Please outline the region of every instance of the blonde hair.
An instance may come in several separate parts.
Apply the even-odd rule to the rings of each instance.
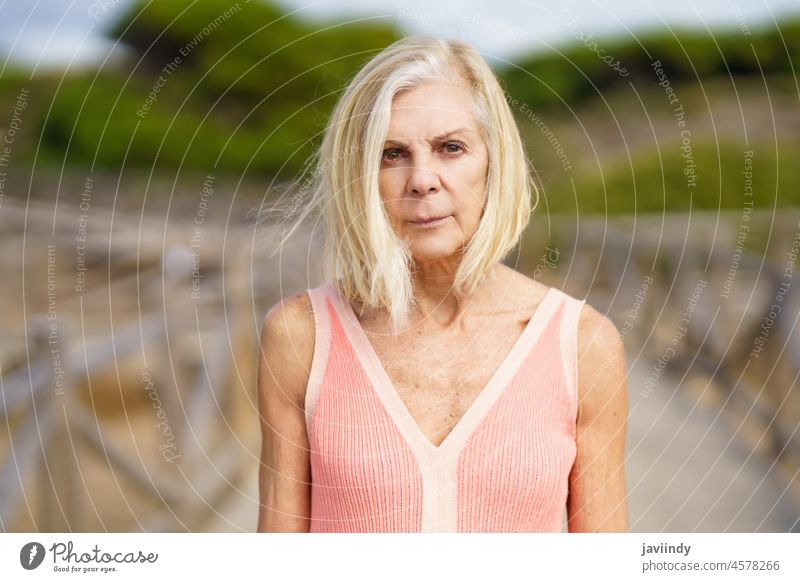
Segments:
[[[473,47],[459,39],[446,40],[426,35],[412,35],[394,42],[369,61],[350,81],[327,123],[322,143],[308,167],[315,165],[311,179],[306,181],[311,195],[295,225],[314,207],[320,211],[325,227],[323,273],[326,278],[334,280],[344,297],[388,310],[395,332],[405,325],[414,302],[411,273],[413,260],[406,246],[393,230],[382,204],[378,184],[381,156],[389,126],[392,102],[398,93],[434,80],[442,80],[468,84],[475,102],[475,114],[489,155],[484,211],[476,231],[464,248],[452,290],[458,296],[472,293],[493,266],[504,259],[517,243],[538,203],[538,190],[533,180],[516,123],[497,79],[487,63]]]

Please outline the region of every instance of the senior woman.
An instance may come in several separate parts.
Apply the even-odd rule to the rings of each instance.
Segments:
[[[369,61],[351,81],[330,119],[319,152],[309,207],[319,208],[326,227],[326,283],[280,301],[268,311],[262,323],[258,386],[262,433],[259,532],[516,532],[561,531],[566,516],[568,531],[625,531],[628,523],[623,463],[627,410],[625,361],[620,336],[611,321],[584,302],[501,264],[527,225],[536,191],[515,122],[498,81],[484,59],[466,42],[412,35],[397,41]]]

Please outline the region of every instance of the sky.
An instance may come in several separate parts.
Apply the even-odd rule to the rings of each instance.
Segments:
[[[752,29],[788,14],[800,14],[800,0],[671,0],[667,2],[651,0],[483,0],[407,0],[401,3],[394,0],[272,0],[305,20],[349,20],[369,18],[394,23],[405,33],[422,32],[462,38],[470,42],[490,61],[511,59],[516,55],[566,43],[579,33],[599,36],[632,35],[647,29],[668,27],[747,27]],[[118,15],[130,5],[132,0],[0,0],[0,62],[11,61],[36,69],[91,66],[115,50],[102,33]]]

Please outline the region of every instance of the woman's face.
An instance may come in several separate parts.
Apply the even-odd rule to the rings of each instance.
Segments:
[[[474,104],[469,88],[453,82],[438,81],[428,83],[403,92],[396,96],[392,106],[390,124],[382,155],[379,182],[381,196],[395,232],[404,240],[416,261],[430,261],[450,257],[465,246],[477,228],[486,196],[485,185],[488,167],[488,156],[474,112]]]

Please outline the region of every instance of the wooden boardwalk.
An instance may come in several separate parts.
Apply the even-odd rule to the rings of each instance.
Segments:
[[[77,213],[63,206],[56,221],[45,204],[32,210],[16,208],[7,199],[0,215],[0,238],[13,250],[1,259],[8,276],[1,282],[0,305],[8,331],[0,339],[0,378],[2,382],[0,450],[0,531],[255,531],[258,510],[257,476],[260,440],[254,382],[259,321],[268,307],[281,298],[318,283],[307,233],[300,233],[284,255],[270,255],[270,243],[254,236],[245,224],[204,224],[201,238],[202,294],[192,298],[192,205],[169,223],[123,215],[114,221],[97,208],[91,216],[86,291],[75,294]],[[622,219],[556,219],[533,225],[526,245],[539,251],[547,244],[558,246],[561,257],[556,266],[543,268],[543,280],[586,299],[624,330],[645,274],[655,277],[625,343],[629,364],[630,414],[626,468],[632,531],[800,531],[799,438],[800,398],[795,388],[800,364],[797,318],[800,308],[795,284],[771,330],[766,350],[750,369],[740,368],[770,308],[796,226],[784,216],[769,225],[774,248],[767,257],[743,257],[730,300],[714,303],[734,249],[736,218],[700,217],[635,217],[636,228]],[[676,355],[651,388],[644,390],[687,305],[687,298],[701,276],[715,292],[705,291]],[[59,353],[66,372],[64,393],[54,391],[53,356],[48,346],[48,242],[58,243],[54,269]],[[170,436],[153,429],[162,407],[170,421]],[[183,460],[174,465],[163,457],[173,438]],[[515,267],[531,275],[537,267],[536,258],[526,257]],[[153,394],[159,395],[159,410],[153,409]]]
[[[655,389],[644,398],[640,390],[653,367],[653,362],[640,362],[629,368],[629,426],[626,453],[626,466],[631,532],[800,532],[800,497],[796,483],[798,475],[765,458],[749,446],[750,437],[745,438],[738,420],[712,407],[688,390],[681,389],[674,377],[663,377]]]
[[[678,389],[672,378],[663,378],[658,389],[642,399],[639,389],[652,368],[643,361],[629,369],[630,414],[626,452],[626,476],[629,494],[630,531],[640,532],[800,532],[800,494],[790,481],[797,478],[744,445],[735,420],[717,412]],[[258,508],[257,474],[251,470],[241,487],[210,524],[211,531],[230,532],[255,531]]]

